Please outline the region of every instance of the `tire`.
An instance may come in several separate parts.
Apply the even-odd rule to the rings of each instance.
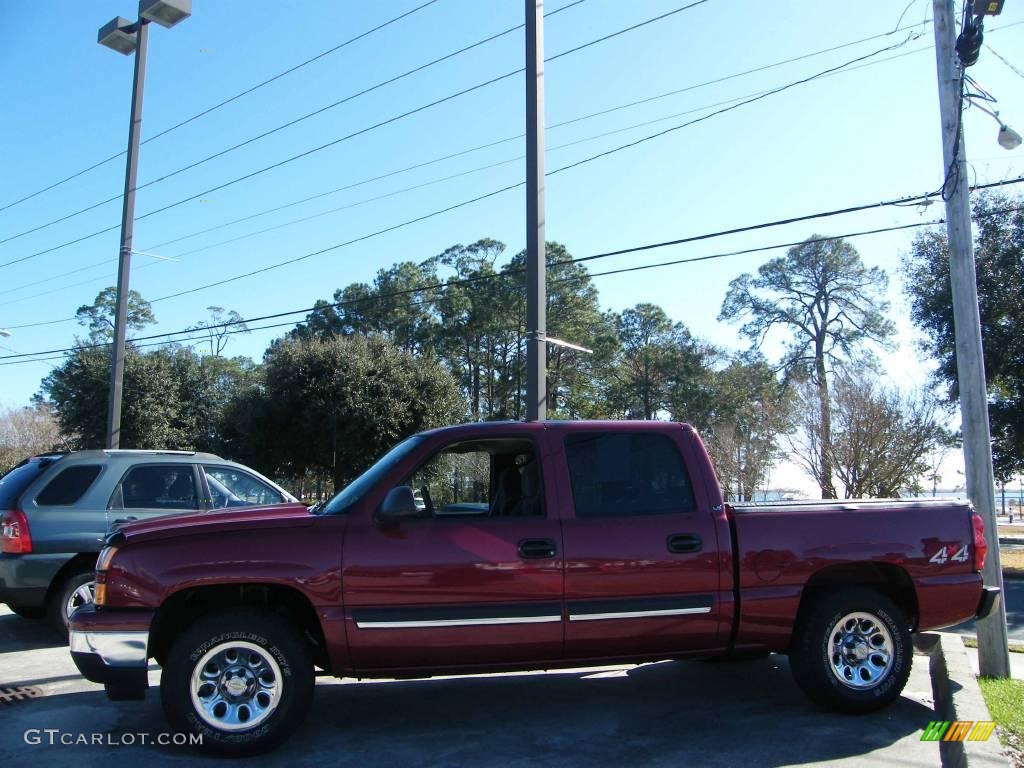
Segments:
[[[94,570],[75,572],[64,579],[60,584],[51,594],[47,608],[48,619],[55,630],[66,639],[68,634],[69,613],[81,606],[92,602],[94,590],[95,575]]]
[[[790,666],[796,682],[811,699],[824,706],[847,713],[865,713],[883,708],[899,697],[908,679],[912,661],[912,650],[909,618],[889,598],[871,589],[852,588],[827,594],[811,605],[796,629],[790,655]]]
[[[21,618],[30,619],[40,619],[46,617],[46,611],[45,607],[39,606],[22,606],[8,605],[11,611]]]
[[[314,668],[309,650],[300,632],[280,616],[253,610],[233,610],[200,619],[183,633],[170,648],[161,677],[161,698],[165,714],[175,732],[194,734],[202,737],[201,751],[232,757],[252,756],[272,750],[288,738],[301,724],[311,703],[314,683]]]

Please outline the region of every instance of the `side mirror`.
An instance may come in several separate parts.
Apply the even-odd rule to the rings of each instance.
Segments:
[[[417,517],[419,513],[412,488],[408,486],[396,486],[390,490],[382,502],[378,511],[378,520],[396,520],[407,518]]]

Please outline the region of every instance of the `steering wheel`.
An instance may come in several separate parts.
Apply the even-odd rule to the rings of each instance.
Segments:
[[[420,489],[424,502],[426,511],[432,518],[434,514],[434,507],[428,487],[424,484]]]

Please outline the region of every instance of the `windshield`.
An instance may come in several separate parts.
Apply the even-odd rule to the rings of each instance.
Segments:
[[[424,438],[417,434],[399,443],[360,476],[333,497],[321,508],[316,510],[316,514],[336,514],[344,512],[356,502],[387,473],[404,459]]]

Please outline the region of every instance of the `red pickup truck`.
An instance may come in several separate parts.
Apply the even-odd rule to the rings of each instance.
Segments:
[[[319,510],[296,506],[194,514],[128,524],[111,534],[98,562],[95,606],[77,611],[71,623],[71,654],[86,678],[105,684],[110,699],[140,698],[146,691],[148,658],[162,665],[161,696],[171,726],[201,736],[204,749],[236,755],[266,752],[293,732],[310,706],[316,667],[331,675],[387,678],[519,670],[681,658],[787,653],[796,681],[816,702],[855,713],[882,707],[899,696],[911,668],[911,632],[952,625],[990,611],[999,590],[983,587],[980,573],[986,550],[980,519],[966,502],[864,501],[749,506],[725,504],[712,464],[697,433],[685,424],[646,422],[475,423],[425,432],[403,441]]]

